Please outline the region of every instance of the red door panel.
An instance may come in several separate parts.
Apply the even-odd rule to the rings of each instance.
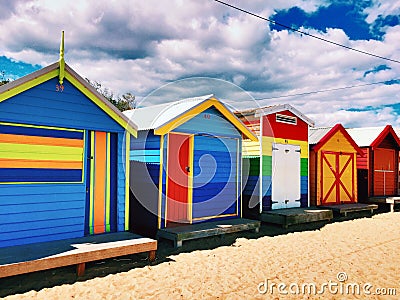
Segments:
[[[383,148],[374,150],[374,180],[373,184],[374,188],[374,195],[377,196],[392,195],[396,194],[395,169],[395,150],[391,149],[381,149]]]
[[[170,133],[168,143],[168,172],[167,205],[167,226],[172,224],[170,223],[188,223],[188,196],[189,152],[189,142],[190,136],[182,134],[174,134]]]

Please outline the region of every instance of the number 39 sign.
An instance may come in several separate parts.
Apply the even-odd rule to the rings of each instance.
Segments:
[[[64,86],[62,85],[56,84],[56,91],[59,92],[63,92],[64,90]]]

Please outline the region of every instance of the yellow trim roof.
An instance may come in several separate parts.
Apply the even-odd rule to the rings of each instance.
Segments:
[[[100,108],[115,121],[124,128],[131,134],[137,138],[137,128],[136,124],[128,119],[103,96],[94,89],[88,82],[75,72],[72,68],[65,64],[65,78]],[[60,68],[59,63],[57,62],[42,69],[18,79],[2,86],[0,86],[0,103],[31,88],[51,79],[59,76]]]
[[[212,95],[206,95],[206,96],[184,99],[179,101],[132,110],[123,112],[124,114],[137,123],[139,130],[146,130],[153,129],[155,134],[159,135],[163,135],[171,131],[207,109],[213,106],[242,133],[247,138],[254,141],[258,141],[257,136],[247,127],[220,101]]]

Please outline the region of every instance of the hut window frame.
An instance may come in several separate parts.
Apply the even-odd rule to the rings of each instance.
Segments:
[[[0,186],[5,185],[23,185],[30,184],[34,185],[57,184],[81,184],[85,182],[86,166],[85,158],[86,150],[86,143],[87,135],[86,130],[80,129],[59,127],[53,126],[49,126],[35,125],[22,123],[4,122],[0,122],[0,125],[12,126],[16,128],[20,127],[25,128],[32,128],[49,130],[60,131],[78,132],[83,134],[82,139],[83,143],[82,150],[82,154],[81,159],[82,163],[81,176],[79,180],[55,181],[37,181],[33,180],[19,181],[11,181],[13,180],[5,181],[1,181]],[[36,136],[35,134],[31,136]]]
[[[285,115],[283,114],[276,114],[276,122],[278,122],[293,125],[297,125],[297,117]]]

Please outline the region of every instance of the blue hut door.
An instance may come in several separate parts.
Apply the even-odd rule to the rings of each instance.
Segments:
[[[240,146],[239,139],[235,138],[210,136],[208,135],[194,135],[194,142],[193,175],[193,187],[192,210],[193,222],[199,222],[204,220],[222,217],[236,217],[239,213],[239,188],[240,182],[239,176]]]
[[[116,194],[117,172],[117,135],[112,133],[96,131],[89,131],[87,146],[87,153],[88,155],[86,173],[86,209],[85,234],[100,234],[102,233],[116,231],[117,196]]]
[[[300,207],[300,181],[301,177],[300,170],[300,146],[298,145],[283,144],[273,143],[272,150],[272,192],[271,196],[272,202],[272,209]]]
[[[168,175],[167,180],[167,226],[171,226],[182,223],[189,223],[189,205],[188,201],[189,197],[189,173],[191,172],[189,163],[190,147],[190,142],[191,136],[186,134],[174,133],[169,133],[168,138],[168,167],[167,171]]]

